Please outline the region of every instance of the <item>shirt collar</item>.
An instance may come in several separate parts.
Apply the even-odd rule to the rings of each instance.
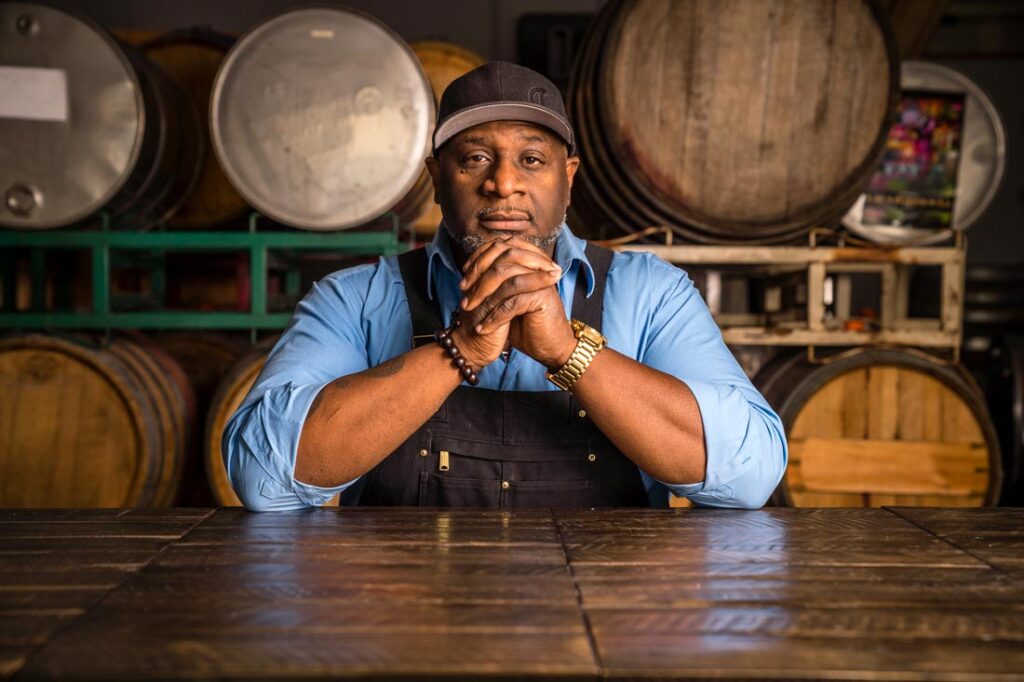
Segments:
[[[564,273],[568,272],[577,261],[581,270],[586,274],[587,280],[586,295],[589,299],[593,292],[595,284],[595,279],[592,267],[585,253],[586,242],[572,234],[566,223],[562,223],[559,228],[554,249],[554,260]],[[439,226],[432,241],[426,245],[428,261],[427,281],[429,299],[434,299],[434,285],[437,281],[434,265],[438,262],[458,277],[462,276],[456,265],[450,237],[444,226]]]

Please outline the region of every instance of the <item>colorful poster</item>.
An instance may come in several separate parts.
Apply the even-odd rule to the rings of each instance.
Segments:
[[[868,187],[862,220],[863,224],[935,229],[952,228],[965,98],[962,94],[915,91],[904,91],[897,118],[890,130],[881,162]]]

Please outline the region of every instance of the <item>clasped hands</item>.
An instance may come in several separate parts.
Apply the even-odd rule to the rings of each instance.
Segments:
[[[557,283],[563,272],[540,248],[523,239],[512,237],[489,242],[471,253],[463,267],[464,277],[460,285],[464,297],[460,304],[461,326],[451,332],[456,345],[471,367],[481,369],[490,364],[509,346],[515,347],[553,371],[561,367],[575,348],[577,343],[558,292]]]

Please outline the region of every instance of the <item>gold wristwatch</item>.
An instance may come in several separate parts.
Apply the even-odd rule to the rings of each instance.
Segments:
[[[600,350],[606,346],[606,338],[598,331],[578,320],[572,318],[571,323],[574,334],[578,341],[577,346],[563,366],[554,373],[546,373],[547,379],[563,390],[571,390]]]

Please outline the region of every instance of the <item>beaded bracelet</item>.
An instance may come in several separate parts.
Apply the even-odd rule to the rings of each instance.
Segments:
[[[453,312],[451,326],[445,329],[442,329],[435,332],[435,338],[438,342],[451,358],[465,381],[472,386],[478,385],[478,376],[468,364],[456,346],[451,336],[451,331],[461,326],[461,322],[457,310]]]

